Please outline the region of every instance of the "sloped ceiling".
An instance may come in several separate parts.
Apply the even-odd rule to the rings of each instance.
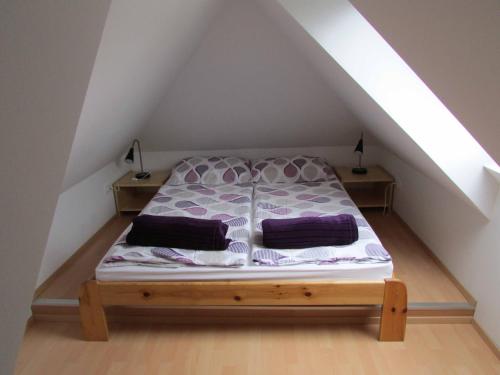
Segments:
[[[168,87],[195,49],[209,25],[214,15],[219,11],[222,1],[218,0],[199,0],[195,1],[175,0],[114,0],[111,5],[90,81],[68,164],[62,189],[63,191],[88,176],[116,158],[127,146],[130,141],[135,137],[165,94]]]
[[[337,93],[351,110],[362,120],[365,129],[369,129],[378,142],[407,162],[418,168],[422,172],[429,175],[442,184],[458,192],[456,188],[445,175],[419,147],[412,139],[408,137],[395,121],[390,118],[342,68],[317,42],[304,28],[300,27],[296,20],[276,1],[258,0],[263,9],[272,17],[283,31],[297,46],[323,78]]]
[[[140,136],[145,149],[154,151],[163,150],[187,150],[312,146],[352,145],[359,136],[361,129],[360,123],[339,99],[336,94],[306,58],[256,2],[245,0],[232,0],[226,3],[199,47],[170,88]]]
[[[140,135],[147,150],[221,149],[352,144],[361,128],[367,129],[388,149],[467,200],[467,196],[395,121],[331,56],[286,5],[295,3],[300,9],[305,3],[289,0],[233,0],[227,1],[207,0],[200,2],[151,0],[142,2],[116,1],[112,3],[67,169],[64,188],[69,187],[121,155],[133,137]],[[490,139],[490,147],[496,149],[498,126],[477,131]],[[484,184],[488,197],[494,197],[496,185]],[[489,205],[481,196],[482,185],[478,184],[477,196],[483,206]],[[328,6],[329,2],[316,0],[306,6]],[[377,13],[365,2],[358,0],[368,13]],[[409,59],[418,60],[419,54],[408,53]],[[492,109],[487,116],[489,120],[495,116]],[[460,80],[459,73],[455,72],[452,79]],[[428,64],[421,71],[432,70]],[[481,108],[481,103],[475,103],[475,108]],[[419,47],[424,57],[425,48]]]
[[[0,295],[2,299],[0,306],[0,374],[14,374],[16,353],[22,340],[32,301],[36,280],[65,169],[104,25],[110,1],[65,1],[39,0],[35,1],[0,1],[0,150],[2,183],[0,189],[2,216],[0,220]]]
[[[467,0],[422,0],[416,1],[374,0],[350,0],[354,5],[423,80],[485,149],[496,162],[500,164],[500,74],[500,50],[499,46],[500,24],[500,1],[496,0],[471,1]]]
[[[396,108],[401,113],[401,107],[388,102],[390,94],[379,89],[384,86],[391,87],[388,74],[405,74],[407,68],[391,70],[375,68],[382,63],[394,64],[388,60],[383,63],[378,56],[382,51],[370,51],[373,45],[362,47],[356,38],[370,38],[365,32],[369,31],[366,22],[348,2],[343,0],[327,1],[318,0],[312,3],[305,4],[299,0],[279,0],[280,7],[274,2],[261,2],[302,49],[337,92],[357,115],[364,120],[365,126],[390,150],[445,186],[477,208],[486,216],[490,215],[499,187],[484,170],[481,160],[491,160],[479,146],[468,151],[477,150],[480,156],[476,165],[467,158],[462,149],[445,154],[447,161],[442,163],[430,158],[422,149],[432,142],[434,147],[436,137],[432,135],[438,128],[430,129],[425,134],[426,144],[416,143],[408,134],[409,129],[402,130],[403,123],[397,123],[394,118]],[[429,118],[429,124],[437,122],[437,118],[445,117],[437,113],[435,117],[420,111],[420,115]],[[388,50],[390,60],[401,58]],[[301,25],[309,38],[299,31],[296,22]],[[455,120],[443,106],[443,114]],[[379,43],[380,36],[374,36],[373,43]],[[429,97],[432,104],[439,109],[439,104]],[[411,110],[419,109],[416,101]],[[453,148],[453,142],[444,146]],[[296,23],[292,22],[289,16],[295,18]],[[386,104],[380,103],[380,99],[386,100]],[[366,74],[373,69],[373,75]],[[384,106],[389,103],[393,108]],[[391,110],[391,116],[385,110]],[[398,114],[399,120],[403,121],[402,117]],[[428,89],[423,85],[423,92]],[[384,75],[379,76],[378,70]],[[400,80],[407,77],[399,76]],[[420,90],[420,85],[414,88]]]

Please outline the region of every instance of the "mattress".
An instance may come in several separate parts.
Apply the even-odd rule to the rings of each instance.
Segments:
[[[152,248],[127,246],[124,242],[128,227],[96,267],[96,279],[103,281],[154,281],[177,280],[181,281],[226,280],[379,280],[393,276],[393,264],[372,229],[336,180],[320,183],[265,185],[233,185],[211,186],[192,184],[176,186],[164,185],[141,213],[146,214],[208,218],[220,218],[229,225],[228,236],[240,245],[231,252],[209,252],[174,249],[176,254],[166,258],[160,258],[152,253]],[[354,215],[358,223],[360,235],[359,248],[364,250],[369,243],[373,251],[371,259],[338,259],[333,261],[329,252],[327,260],[309,259],[305,261],[298,256],[296,263],[266,265],[255,261],[255,252],[263,249],[261,242],[260,222],[267,217],[319,216],[334,213],[349,213]],[[222,253],[228,253],[218,259],[209,257]],[[349,247],[340,250],[345,253]],[[253,220],[254,228],[249,225]],[[255,196],[252,200],[252,190]]]

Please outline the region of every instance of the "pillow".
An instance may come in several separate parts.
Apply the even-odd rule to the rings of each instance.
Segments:
[[[331,180],[336,178],[333,169],[323,158],[299,155],[291,157],[282,157],[261,159],[253,162],[251,173],[254,182],[277,183],[310,182],[314,182]]]
[[[263,239],[264,246],[269,248],[290,249],[296,249],[325,246],[338,246],[349,245],[357,241],[359,237],[356,219],[351,214],[342,214],[334,216],[310,217],[305,217],[285,219],[266,219],[262,221]]]
[[[173,169],[168,184],[171,185],[194,184],[198,183],[211,185],[234,184],[238,184],[251,182],[250,164],[248,160],[230,156],[226,157],[202,157],[192,157],[181,160]]]
[[[127,244],[136,246],[167,247],[198,250],[226,250],[232,240],[225,238],[228,230],[228,225],[219,220],[210,220],[187,217],[176,217],[149,215],[139,215],[133,221],[132,229],[127,235],[126,240]]]

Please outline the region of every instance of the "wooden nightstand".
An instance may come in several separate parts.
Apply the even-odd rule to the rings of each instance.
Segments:
[[[135,172],[131,171],[122,177],[113,184],[113,189],[117,213],[121,214],[125,212],[140,212],[153,197],[169,176],[169,172],[160,171],[151,173],[151,177],[149,179],[141,180],[134,179]]]
[[[367,174],[353,174],[350,167],[336,167],[335,171],[340,180],[351,197],[358,207],[363,208],[373,207],[384,208],[384,213],[392,210],[392,204],[394,195],[395,179],[384,169],[379,166],[372,166],[367,168],[368,170]]]

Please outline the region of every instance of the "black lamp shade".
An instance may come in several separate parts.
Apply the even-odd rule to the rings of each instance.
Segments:
[[[151,173],[147,171],[144,171],[142,159],[142,155],[140,143],[138,139],[134,139],[134,140],[131,147],[128,152],[125,158],[125,162],[129,164],[133,164],[134,162],[134,147],[136,143],[138,148],[139,154],[140,168],[140,172],[135,174],[135,178],[139,180],[147,179],[151,177]]]
[[[357,144],[355,148],[354,152],[358,152],[363,153],[363,138],[360,138],[360,139]]]
[[[367,174],[368,171],[367,168],[362,167],[362,157],[364,149],[363,140],[363,132],[354,150],[354,152],[358,152],[358,167],[354,167],[351,172],[354,174]]]
[[[129,164],[132,164],[134,161],[134,149],[135,148],[131,147],[128,152],[125,158],[125,162]]]

